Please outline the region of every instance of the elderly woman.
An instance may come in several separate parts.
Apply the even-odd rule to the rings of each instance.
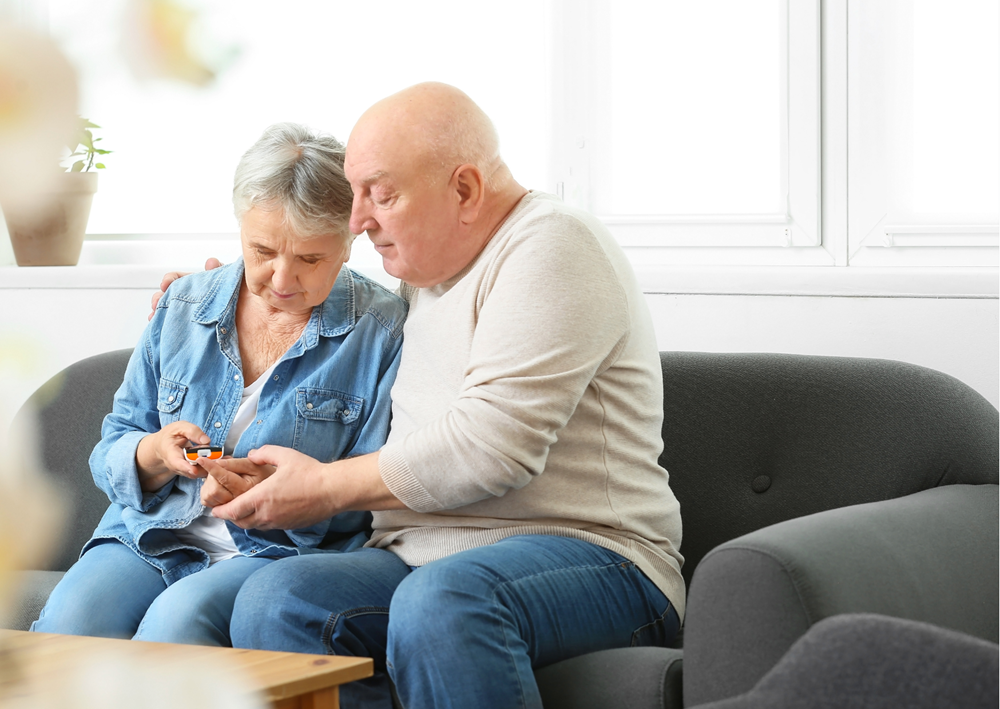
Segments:
[[[236,171],[233,201],[241,230],[242,258],[227,266],[176,280],[162,299],[131,359],[90,461],[96,483],[112,502],[80,558],[56,587],[32,630],[186,643],[229,645],[229,619],[238,589],[249,575],[276,559],[299,554],[351,550],[366,542],[371,515],[361,512],[346,512],[308,528],[282,531],[243,530],[211,515],[200,499],[206,469],[185,457],[186,446],[221,446],[238,459],[265,443],[288,446],[324,461],[376,451],[385,442],[390,416],[390,389],[398,367],[405,303],[377,284],[344,267],[354,238],[347,229],[353,193],[343,173],[344,147],[331,137],[314,135],[298,125],[273,125],[244,155]]]

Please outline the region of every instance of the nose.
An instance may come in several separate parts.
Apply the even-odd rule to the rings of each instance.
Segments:
[[[293,264],[285,263],[283,259],[278,259],[274,266],[271,280],[273,289],[282,294],[288,294],[294,291],[297,279]]]
[[[370,229],[378,227],[378,225],[371,212],[370,207],[362,197],[356,194],[353,199],[351,215],[349,223],[350,231],[354,234],[358,235]]]

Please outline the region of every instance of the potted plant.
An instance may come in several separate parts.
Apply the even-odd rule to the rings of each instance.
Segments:
[[[92,129],[101,127],[79,116],[75,145],[70,145],[68,159],[79,158],[54,180],[52,191],[45,195],[37,204],[26,207],[4,204],[4,213],[16,261],[19,266],[51,266],[74,265],[78,263],[94,194],[97,190],[97,170],[106,168],[97,158],[112,152],[95,146],[102,138],[93,138]]]

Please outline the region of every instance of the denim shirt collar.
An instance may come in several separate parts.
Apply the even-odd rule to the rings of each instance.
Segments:
[[[314,308],[302,336],[287,354],[293,356],[316,346],[319,337],[334,337],[346,334],[354,329],[356,321],[354,276],[346,264],[341,269],[334,285],[325,301]],[[230,265],[220,268],[210,290],[203,299],[201,305],[192,318],[194,322],[205,325],[217,324],[221,338],[235,330],[235,316],[240,287],[244,274],[244,263],[241,257]]]

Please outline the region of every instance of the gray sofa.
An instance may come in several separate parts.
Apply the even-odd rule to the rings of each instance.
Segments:
[[[647,709],[688,706],[780,706],[784,686],[789,707],[808,685],[788,680],[817,657],[816,648],[833,647],[846,663],[843,637],[868,637],[851,645],[861,666],[913,673],[923,659],[879,648],[905,647],[915,631],[943,637],[935,647],[964,647],[972,658],[993,657],[993,675],[959,685],[967,690],[956,705],[974,706],[984,698],[995,706],[998,621],[998,412],[984,398],[957,380],[926,368],[885,360],[766,354],[665,353],[661,354],[664,386],[663,463],[682,508],[684,573],[690,587],[683,636],[676,648],[631,648],[594,653],[536,670],[546,709]],[[25,599],[5,627],[26,628],[103,513],[108,502],[92,483],[86,460],[123,375],[128,349],[79,361],[44,386],[29,403],[39,410],[46,467],[77,503],[61,551],[49,569],[25,572]],[[865,685],[860,681],[836,684],[847,693]],[[941,682],[942,691],[955,692],[954,683]]]

